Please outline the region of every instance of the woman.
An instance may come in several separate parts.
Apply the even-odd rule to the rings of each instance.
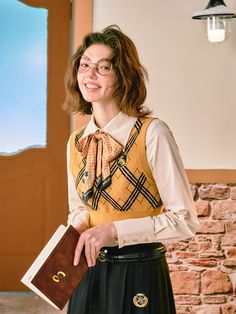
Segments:
[[[69,111],[92,115],[87,126],[76,131],[71,135],[68,145],[68,161],[69,213],[68,220],[81,234],[75,251],[74,264],[78,264],[82,250],[84,249],[89,269],[75,291],[69,303],[68,313],[79,314],[130,314],[135,313],[176,314],[172,289],[165,257],[165,247],[161,242],[179,240],[193,236],[198,225],[195,209],[178,149],[171,132],[166,124],[159,119],[150,117],[150,111],[143,106],[146,96],[145,80],[147,73],[141,64],[134,43],[116,26],[110,26],[100,33],[91,33],[85,37],[82,44],[71,59],[65,79],[66,97],[65,105]]]

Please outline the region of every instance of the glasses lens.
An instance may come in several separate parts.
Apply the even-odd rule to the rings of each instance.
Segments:
[[[105,75],[110,72],[112,68],[112,64],[110,60],[105,59],[101,59],[97,64],[95,63],[90,63],[89,61],[85,60],[80,60],[79,69],[78,67],[78,72],[83,73],[88,71],[91,65],[92,64],[96,66],[96,71],[101,75]]]
[[[99,74],[104,75],[105,75],[110,72],[112,68],[112,64],[110,60],[100,60],[97,65],[97,70]]]

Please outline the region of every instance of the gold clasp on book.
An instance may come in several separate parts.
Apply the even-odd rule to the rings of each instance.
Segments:
[[[66,274],[62,271],[58,271],[60,272],[56,272],[58,273],[52,277],[53,281],[57,283],[61,281],[59,280],[64,277],[66,277]]]

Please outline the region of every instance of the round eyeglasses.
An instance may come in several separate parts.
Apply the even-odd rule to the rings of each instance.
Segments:
[[[104,76],[111,72],[112,68],[112,64],[110,60],[108,59],[101,59],[96,63],[89,62],[88,60],[82,59],[81,58],[78,70],[78,72],[83,73],[87,72],[91,66],[92,65],[94,65],[97,73]]]

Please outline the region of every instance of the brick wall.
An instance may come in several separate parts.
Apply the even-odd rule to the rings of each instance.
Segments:
[[[236,185],[212,184],[198,184],[191,186],[200,222],[200,227],[195,237],[185,241],[175,242],[167,244],[167,259],[171,274],[171,278],[175,296],[177,311],[178,314],[236,314]]]

